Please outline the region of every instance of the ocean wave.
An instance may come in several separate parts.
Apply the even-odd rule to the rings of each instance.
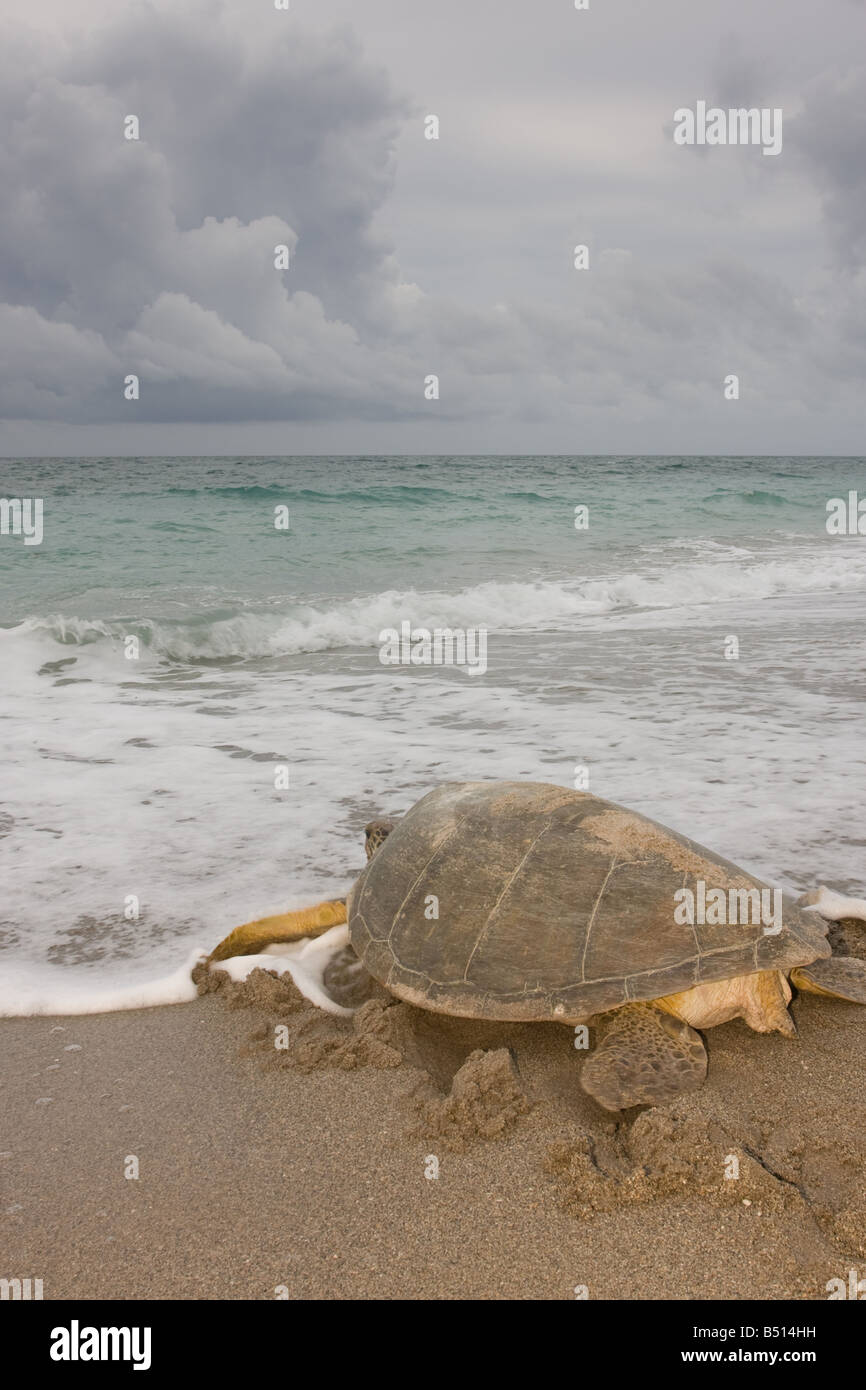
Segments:
[[[368,487],[337,488],[330,490],[296,487],[288,480],[283,483],[238,485],[222,485],[200,488],[172,486],[165,489],[166,493],[175,496],[206,497],[220,497],[232,500],[262,501],[272,499],[287,503],[307,502],[344,505],[352,502],[387,503],[440,501],[447,499],[485,501],[480,495],[445,488],[420,485],[372,484]]]
[[[100,642],[120,643],[131,634],[139,637],[143,647],[169,662],[245,660],[378,645],[380,632],[409,620],[414,627],[486,628],[492,632],[574,631],[581,619],[631,611],[686,608],[745,600],[752,602],[787,595],[866,589],[866,556],[855,556],[847,547],[834,555],[745,563],[741,551],[729,561],[658,566],[654,573],[545,582],[487,582],[451,593],[390,590],[378,594],[287,605],[282,610],[206,613],[187,619],[174,620],[139,617],[98,619],[59,615],[30,618],[0,634],[5,642],[23,636],[47,637],[62,645],[88,645]]]
[[[751,505],[772,506],[794,505],[811,506],[809,501],[801,499],[793,500],[774,492],[758,489],[745,490],[719,489],[701,499],[705,502],[744,502]]]

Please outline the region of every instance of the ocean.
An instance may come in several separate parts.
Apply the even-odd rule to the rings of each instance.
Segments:
[[[4,775],[0,795],[0,1014],[56,1009],[97,992],[179,971],[193,947],[210,947],[238,922],[343,894],[363,864],[363,824],[375,815],[398,815],[440,780],[524,778],[580,786],[658,819],[789,891],[826,885],[858,895],[864,893],[866,538],[827,534],[827,499],[866,489],[865,459],[799,458],[532,457],[138,458],[3,460],[0,496],[44,499],[42,544],[0,534],[0,753]],[[486,670],[381,663],[380,632],[403,624],[486,630]]]

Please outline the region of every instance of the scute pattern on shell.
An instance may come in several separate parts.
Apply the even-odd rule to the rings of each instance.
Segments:
[[[350,938],[367,969],[398,997],[442,1013],[494,1019],[578,1021],[626,1003],[656,998],[690,988],[694,984],[769,969],[787,970],[830,954],[824,921],[786,898],[782,933],[767,935],[761,925],[685,925],[674,922],[675,892],[703,878],[708,887],[758,889],[769,886],[699,845],[649,819],[591,795],[542,783],[451,783],[440,786],[419,801],[397,825],[354,886],[348,900]],[[438,901],[438,917],[429,916],[430,895]]]

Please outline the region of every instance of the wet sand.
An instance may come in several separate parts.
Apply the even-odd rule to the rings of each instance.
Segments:
[[[0,1023],[2,1276],[43,1278],[45,1298],[574,1299],[576,1287],[596,1299],[827,1299],[826,1282],[866,1263],[866,1009],[813,996],[794,999],[799,1039],[754,1035],[740,1021],[709,1031],[707,1085],[670,1106],[613,1116],[600,1109],[578,1086],[581,1058],[570,1030],[551,1025],[479,1026],[433,1016],[374,995],[351,1021],[324,1015],[303,1001],[292,984],[259,974],[185,1005],[79,1018],[6,1020]],[[139,1159],[139,1179],[124,1177],[131,1155]]]

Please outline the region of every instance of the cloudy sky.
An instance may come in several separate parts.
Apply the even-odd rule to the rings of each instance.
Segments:
[[[757,0],[595,0],[582,12],[569,0],[291,0],[288,14],[268,0],[42,0],[35,6],[0,0],[0,454],[527,452],[863,453],[866,436],[866,8],[861,0]],[[673,142],[674,110],[697,103],[783,109],[783,152],[767,158],[758,147],[686,147]],[[140,377],[140,400],[124,400],[126,374]],[[576,244],[589,246],[589,270],[574,270]],[[291,248],[289,270],[274,268],[274,247]],[[138,116],[140,140],[124,139],[124,117]],[[725,400],[724,379],[739,376],[740,400]],[[425,117],[439,116],[440,139],[425,140]],[[439,376],[440,399],[425,400],[424,379]]]

